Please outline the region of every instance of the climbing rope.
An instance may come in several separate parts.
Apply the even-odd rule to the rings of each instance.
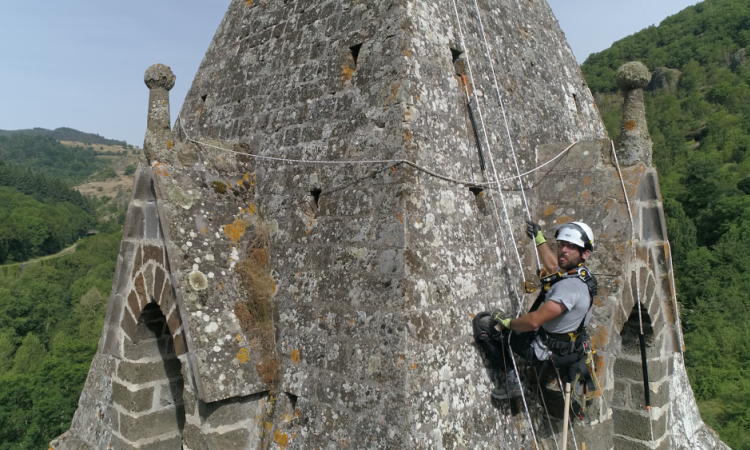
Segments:
[[[477,110],[481,124],[487,150],[490,157],[490,161],[505,215],[506,222],[510,234],[511,242],[513,245],[521,274],[525,281],[519,253],[516,245],[510,220],[507,212],[507,208],[499,177],[492,153],[480,105],[477,100]],[[525,411],[528,418],[531,432],[535,448],[539,448],[533,423],[525,396],[522,388],[520,392]],[[458,11],[456,0],[452,0],[453,8],[455,13],[458,30],[462,48],[466,49],[464,36],[461,24],[461,20]],[[476,90],[473,81],[473,76],[470,59],[468,53],[466,55],[467,66],[474,96],[476,98]],[[515,358],[511,350],[510,354],[515,373],[520,382],[520,375]],[[522,307],[523,297],[515,293],[519,300],[519,315]],[[493,196],[493,202],[498,216],[496,203]],[[515,292],[515,283],[510,283],[514,290]],[[510,344],[510,335],[508,344]]]
[[[232,154],[264,160],[297,164],[345,165],[354,165],[387,164],[394,166],[401,165],[406,165],[433,177],[456,184],[472,187],[482,187],[491,188],[500,183],[517,180],[516,176],[499,179],[495,181],[481,183],[473,181],[456,179],[436,172],[406,159],[361,160],[309,160],[274,157],[256,154],[248,152],[241,152],[225,148],[192,138],[188,133],[182,122],[180,115],[178,114],[176,122],[179,126],[187,141]],[[519,175],[522,177],[529,175],[543,168],[552,163],[564,155],[580,141],[576,140],[551,159],[540,165]]]
[[[649,415],[650,433],[651,447],[654,443],[652,409],[650,405],[650,389],[647,371],[647,360],[645,346],[645,338],[643,326],[642,311],[643,305],[640,298],[639,285],[639,281],[636,277],[635,285],[636,299],[638,309],[639,327],[639,338],[641,350],[642,361],[644,381],[644,394],[646,403],[646,407]],[[611,139],[611,148],[616,167],[621,184],[628,211],[628,215],[630,222],[631,236],[630,245],[632,253],[633,265],[637,261],[637,257],[635,247],[636,240],[635,231],[634,218],[619,164],[615,149],[614,143]]]

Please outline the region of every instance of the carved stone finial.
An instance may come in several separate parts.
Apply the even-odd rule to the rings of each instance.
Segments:
[[[170,118],[169,90],[174,86],[176,78],[169,67],[162,64],[155,64],[147,69],[144,76],[144,81],[149,89],[149,102],[147,128],[143,147],[149,163],[154,163],[155,161],[168,162],[170,158],[170,150],[174,144],[174,138],[171,131]]]
[[[155,64],[147,69],[144,76],[144,81],[148,88],[151,89],[160,88],[169,91],[174,87],[176,77],[168,66],[161,64]]]
[[[624,63],[616,72],[616,81],[618,85],[623,91],[627,91],[635,89],[642,89],[648,84],[651,78],[651,73],[645,65],[639,61]]]
[[[618,142],[618,158],[621,164],[628,166],[642,162],[651,167],[652,153],[652,142],[648,133],[643,96],[643,89],[651,79],[651,74],[646,66],[640,62],[628,62],[620,67],[616,74],[616,81],[624,94],[623,112],[621,129],[621,133]]]

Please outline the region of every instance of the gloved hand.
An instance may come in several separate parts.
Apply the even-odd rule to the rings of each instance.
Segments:
[[[494,321],[500,324],[503,328],[508,329],[510,329],[510,323],[512,319],[508,317],[506,317],[504,312],[498,310],[494,311],[493,311],[491,316]]]
[[[539,246],[546,241],[541,231],[541,227],[536,223],[526,220],[527,227],[526,232],[527,236],[535,241],[535,245]]]

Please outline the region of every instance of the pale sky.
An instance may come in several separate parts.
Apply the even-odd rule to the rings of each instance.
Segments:
[[[145,132],[148,92],[143,82],[143,74],[150,65],[158,62],[170,66],[178,79],[171,95],[173,122],[185,97],[198,67],[231,0],[132,0],[123,2],[82,0],[50,1],[26,1],[0,0],[0,129],[11,130],[37,127],[48,128],[68,127],[141,146]],[[660,21],[697,1],[691,0],[548,0],[580,64],[590,54],[607,48],[615,41]]]

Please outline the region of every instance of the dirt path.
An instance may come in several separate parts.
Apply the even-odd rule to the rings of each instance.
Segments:
[[[25,266],[29,264],[45,260],[53,259],[70,254],[74,253],[77,245],[75,242],[74,244],[64,249],[57,253],[52,255],[48,255],[30,260],[22,262],[8,264],[4,265],[0,265],[0,268],[15,266],[21,266],[21,270]]]

